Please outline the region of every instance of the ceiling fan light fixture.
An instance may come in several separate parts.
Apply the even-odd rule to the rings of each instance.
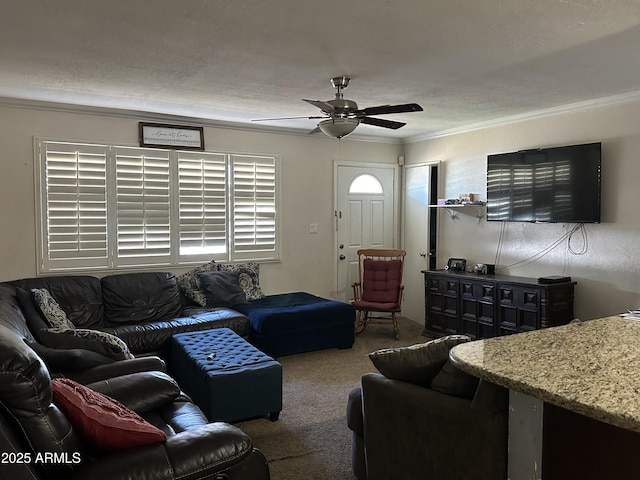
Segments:
[[[356,118],[329,118],[318,123],[318,128],[327,136],[339,139],[352,133],[359,124],[361,122]]]

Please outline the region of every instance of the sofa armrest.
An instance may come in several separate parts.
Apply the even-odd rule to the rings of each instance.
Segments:
[[[175,400],[180,395],[181,390],[176,381],[164,372],[138,372],[86,384],[90,388],[115,399],[136,413],[141,414],[157,408]]]
[[[80,466],[71,478],[79,480],[89,478],[93,480],[129,480],[134,477],[157,480],[215,478],[216,473],[226,473],[228,479],[269,480],[269,472],[266,460],[255,450],[249,437],[238,428],[228,424],[219,422],[206,425],[170,436],[165,443],[113,454],[103,459]]]
[[[157,371],[166,372],[167,371],[165,362],[157,356],[150,356],[146,357],[139,357],[128,360],[123,360],[103,365],[99,365],[85,370],[74,372],[64,372],[64,376],[83,384],[101,381],[102,380],[132,373],[150,371]]]
[[[478,411],[471,406],[471,400],[444,394],[424,387],[389,379],[380,374],[370,373],[362,376],[362,393],[364,416],[364,430],[368,480],[391,478],[437,478],[441,480],[464,478],[468,480],[489,478],[506,479],[507,445],[507,411],[493,414]]]

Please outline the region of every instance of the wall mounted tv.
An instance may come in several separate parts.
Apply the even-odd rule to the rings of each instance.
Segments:
[[[584,144],[489,155],[487,161],[487,221],[530,222],[593,223],[600,223],[601,191],[601,143]]]

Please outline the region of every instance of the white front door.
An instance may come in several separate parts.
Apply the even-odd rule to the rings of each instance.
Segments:
[[[404,166],[403,211],[402,221],[403,227],[403,248],[407,251],[403,276],[404,292],[402,311],[402,316],[421,323],[425,320],[424,278],[422,271],[428,268],[429,253],[432,249],[429,243],[429,216],[431,212],[427,206],[430,202],[432,165],[421,164]]]
[[[358,280],[357,250],[363,248],[392,248],[396,247],[397,217],[397,198],[398,167],[391,164],[336,164],[336,219],[337,233],[336,238],[337,278],[336,299],[348,302],[352,297],[351,283]]]

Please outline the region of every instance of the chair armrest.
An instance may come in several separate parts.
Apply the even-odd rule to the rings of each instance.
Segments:
[[[483,478],[506,478],[508,422],[507,411],[494,414],[481,412],[471,407],[471,400],[440,393],[431,389],[387,378],[377,373],[368,373],[362,376],[362,396],[364,408],[364,430],[367,468],[380,474],[380,478],[439,478],[442,466],[446,464],[451,478],[479,479]],[[390,438],[394,438],[394,449],[388,448]]]
[[[109,364],[101,365],[77,372],[65,372],[64,376],[80,383],[85,384],[132,373],[150,371],[158,371],[165,372],[167,371],[165,362],[157,356],[150,356],[148,357],[138,357],[133,359],[117,361]]]
[[[141,478],[157,480],[214,478],[215,473],[226,473],[229,479],[269,480],[269,473],[266,461],[256,461],[256,452],[249,437],[237,427],[224,423],[217,422],[204,425],[194,429],[185,431],[168,438],[165,443],[116,453],[102,459],[80,466],[71,478],[77,480],[90,478],[94,480],[129,480],[133,478]]]
[[[353,294],[354,300],[360,300],[362,297],[362,291],[361,284],[358,280],[358,282],[353,282],[352,284]]]
[[[86,386],[117,400],[124,405],[139,414],[144,413],[157,408],[175,400],[181,394],[181,390],[176,381],[164,372],[138,372],[124,375],[87,384]]]

